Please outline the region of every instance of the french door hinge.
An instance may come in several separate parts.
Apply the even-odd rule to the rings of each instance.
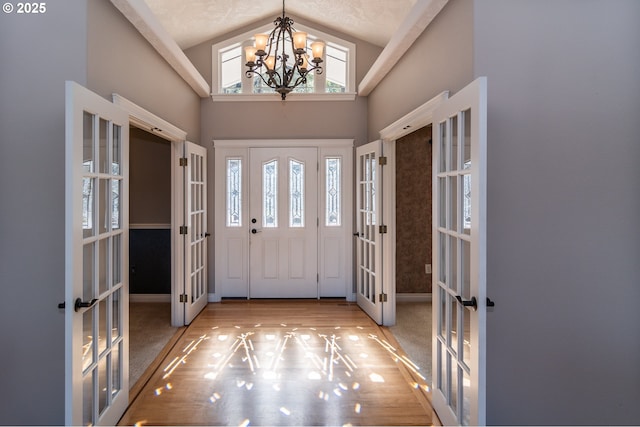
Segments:
[[[387,302],[387,295],[386,293],[383,293],[379,294],[379,302]]]
[[[180,297],[180,303],[184,303],[188,302],[188,295],[186,294],[182,294],[178,297]]]
[[[186,167],[188,164],[188,159],[185,157],[179,159],[179,166],[184,167]]]
[[[380,165],[382,166],[387,165],[387,157],[385,156],[380,156],[378,160],[379,164]]]
[[[385,225],[380,225],[379,228],[379,233],[382,234],[386,234],[387,232],[387,226]]]
[[[179,230],[179,234],[182,235],[186,235],[188,232],[188,227],[186,226],[180,226]]]

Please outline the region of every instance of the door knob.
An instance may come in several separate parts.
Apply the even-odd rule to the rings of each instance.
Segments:
[[[471,307],[473,311],[477,310],[477,299],[474,297],[471,298],[471,300],[463,300],[461,296],[457,295],[456,298],[457,299],[459,303],[466,307]]]
[[[81,308],[90,308],[94,306],[98,301],[98,299],[91,299],[93,300],[87,302],[83,301],[82,300],[81,298],[77,298],[74,305],[74,309],[77,313]]]
[[[253,234],[257,234],[257,233],[262,231],[263,230],[258,230],[254,228],[252,230],[251,228],[251,233]]]

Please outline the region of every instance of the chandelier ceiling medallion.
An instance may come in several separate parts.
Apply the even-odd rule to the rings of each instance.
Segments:
[[[307,77],[314,69],[317,75],[323,72],[321,65],[324,48],[324,43],[317,41],[311,43],[312,64],[310,64],[307,48],[307,33],[296,31],[293,27],[294,21],[285,15],[285,4],[283,0],[282,16],[275,19],[274,23],[275,27],[270,34],[255,34],[255,45],[245,47],[246,66],[247,68],[246,75],[249,79],[256,73],[266,85],[272,88],[281,95],[282,100],[286,100],[286,95],[296,87],[307,82]]]

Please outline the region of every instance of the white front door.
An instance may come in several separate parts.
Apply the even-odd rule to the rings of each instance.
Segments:
[[[66,145],[65,304],[65,423],[69,425],[115,425],[128,405],[129,380],[128,375],[128,196],[129,116],[123,110],[74,82],[66,82]]]
[[[318,236],[317,187],[318,171],[317,148],[251,148],[249,152],[250,161],[249,174],[249,223],[246,230],[250,237],[249,298],[318,298],[317,240]]]
[[[206,305],[208,300],[207,271],[207,239],[209,235],[207,227],[207,154],[206,148],[190,142],[184,142],[184,156],[186,160],[185,171],[185,217],[186,221],[185,240],[185,270],[184,291],[181,299],[185,306],[185,315],[184,324],[189,325]]]
[[[433,406],[444,425],[483,425],[485,421],[485,378],[486,312],[487,303],[485,278],[486,262],[486,78],[481,77],[444,102],[434,113],[433,126],[434,141],[433,222],[434,287],[433,292]]]
[[[381,168],[380,164],[381,152],[381,140],[370,143],[356,148],[356,187],[357,243],[357,291],[356,296],[358,305],[378,324],[383,324],[383,312],[382,308],[384,297],[382,290],[381,257],[381,248],[382,240],[380,227],[381,201]]]

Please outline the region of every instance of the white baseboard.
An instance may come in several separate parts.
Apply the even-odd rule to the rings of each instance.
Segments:
[[[357,300],[357,298],[356,293],[350,293],[352,294],[347,294],[346,299],[347,301],[352,302],[356,302]]]
[[[396,293],[396,302],[428,302],[432,301],[432,293]]]
[[[209,293],[208,296],[208,302],[215,303],[221,302],[221,298],[218,294],[214,293]]]
[[[171,302],[171,294],[129,294],[129,301],[132,302],[156,303],[163,302]]]

